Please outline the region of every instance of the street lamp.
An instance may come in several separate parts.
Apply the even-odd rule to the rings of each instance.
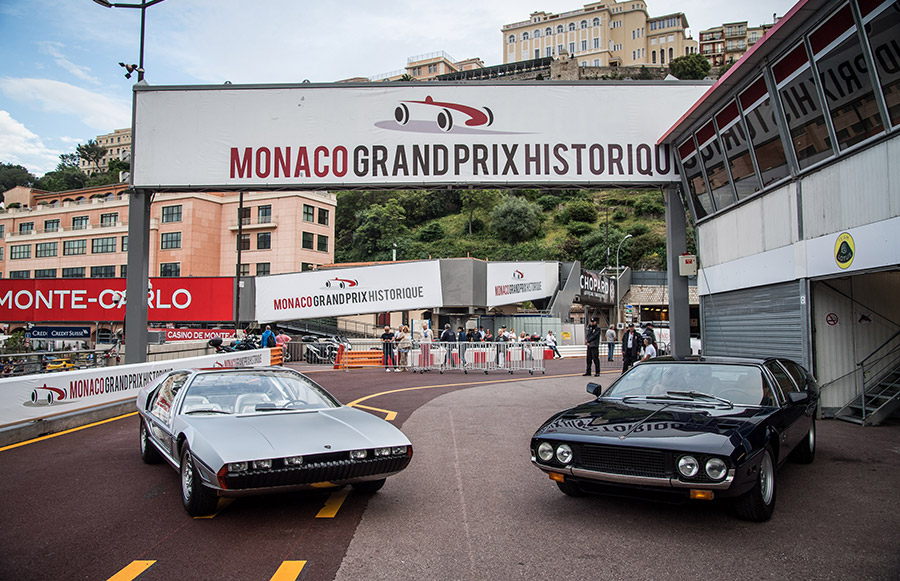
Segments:
[[[619,268],[619,252],[623,243],[628,239],[633,237],[630,233],[621,240],[617,248],[616,259],[616,305],[617,319],[620,323],[621,315],[620,311],[619,282],[620,275]]]
[[[150,7],[165,0],[143,0],[138,4],[129,3],[111,2],[107,0],[94,0],[95,3],[107,8],[132,8],[141,10],[141,26],[140,47],[139,62],[136,68],[132,65],[128,65],[120,63],[121,66],[125,67],[127,71],[126,78],[130,78],[132,71],[138,72],[138,82],[143,81],[144,75],[144,65],[143,61],[144,47],[145,25],[146,8]]]

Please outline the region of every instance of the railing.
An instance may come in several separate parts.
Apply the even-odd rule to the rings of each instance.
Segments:
[[[876,385],[885,377],[895,370],[900,363],[900,329],[897,332],[857,364],[859,371],[857,379],[862,411],[862,417],[864,421],[868,414],[866,407],[866,394],[872,387]]]

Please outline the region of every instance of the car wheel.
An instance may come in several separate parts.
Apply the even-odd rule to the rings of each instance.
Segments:
[[[141,419],[139,432],[141,457],[143,462],[147,464],[156,464],[162,461],[162,456],[150,440],[149,433],[146,423],[143,419]]]
[[[815,418],[812,418],[809,430],[807,435],[793,451],[790,456],[791,460],[798,463],[808,464],[813,462],[815,454],[816,438],[816,425]]]
[[[374,493],[380,490],[384,486],[386,479],[377,480],[354,483],[352,485],[354,489],[360,492],[367,493]]]
[[[771,448],[767,447],[763,452],[763,456],[759,468],[756,483],[752,489],[737,499],[735,506],[738,516],[742,519],[757,522],[763,522],[768,520],[774,511],[776,496],[775,464]]]
[[[181,458],[181,477],[182,499],[185,510],[192,516],[200,516],[212,513],[218,504],[218,498],[215,491],[203,485],[199,475],[194,464],[194,460],[189,448],[185,445]]]
[[[559,490],[568,496],[575,497],[583,497],[587,495],[576,482],[566,479],[564,482],[556,481]]]

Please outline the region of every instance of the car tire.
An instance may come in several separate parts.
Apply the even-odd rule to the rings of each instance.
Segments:
[[[218,503],[218,497],[216,492],[203,484],[194,464],[193,456],[188,446],[185,446],[182,452],[180,469],[183,506],[190,516],[208,515],[214,511]]]
[[[773,452],[769,446],[763,452],[763,456],[758,470],[756,482],[751,490],[736,499],[735,509],[740,519],[756,522],[763,522],[768,520],[774,512],[776,497],[776,466]]]
[[[556,481],[559,490],[568,496],[573,497],[583,497],[587,495],[576,482],[566,479],[564,482]]]
[[[809,464],[814,461],[816,444],[816,425],[815,418],[813,417],[807,434],[797,447],[794,449],[789,457],[794,462],[805,464]]]
[[[141,418],[139,432],[141,458],[144,463],[149,464],[159,464],[162,460],[162,456],[158,450],[150,440],[149,430],[145,421]]]
[[[374,493],[380,490],[384,485],[387,480],[383,478],[378,480],[369,481],[353,483],[352,486],[356,491],[364,493]]]

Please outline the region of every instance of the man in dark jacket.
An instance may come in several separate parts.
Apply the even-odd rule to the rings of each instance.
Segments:
[[[597,318],[591,318],[589,326],[586,333],[586,343],[587,347],[586,360],[586,371],[584,376],[590,376],[592,363],[595,369],[595,376],[599,376],[600,372],[599,349],[599,344],[601,336],[601,330],[597,323]]]
[[[623,337],[622,343],[623,365],[622,373],[624,373],[632,366],[634,362],[638,360],[643,340],[635,331],[634,324],[629,322],[627,330]]]

